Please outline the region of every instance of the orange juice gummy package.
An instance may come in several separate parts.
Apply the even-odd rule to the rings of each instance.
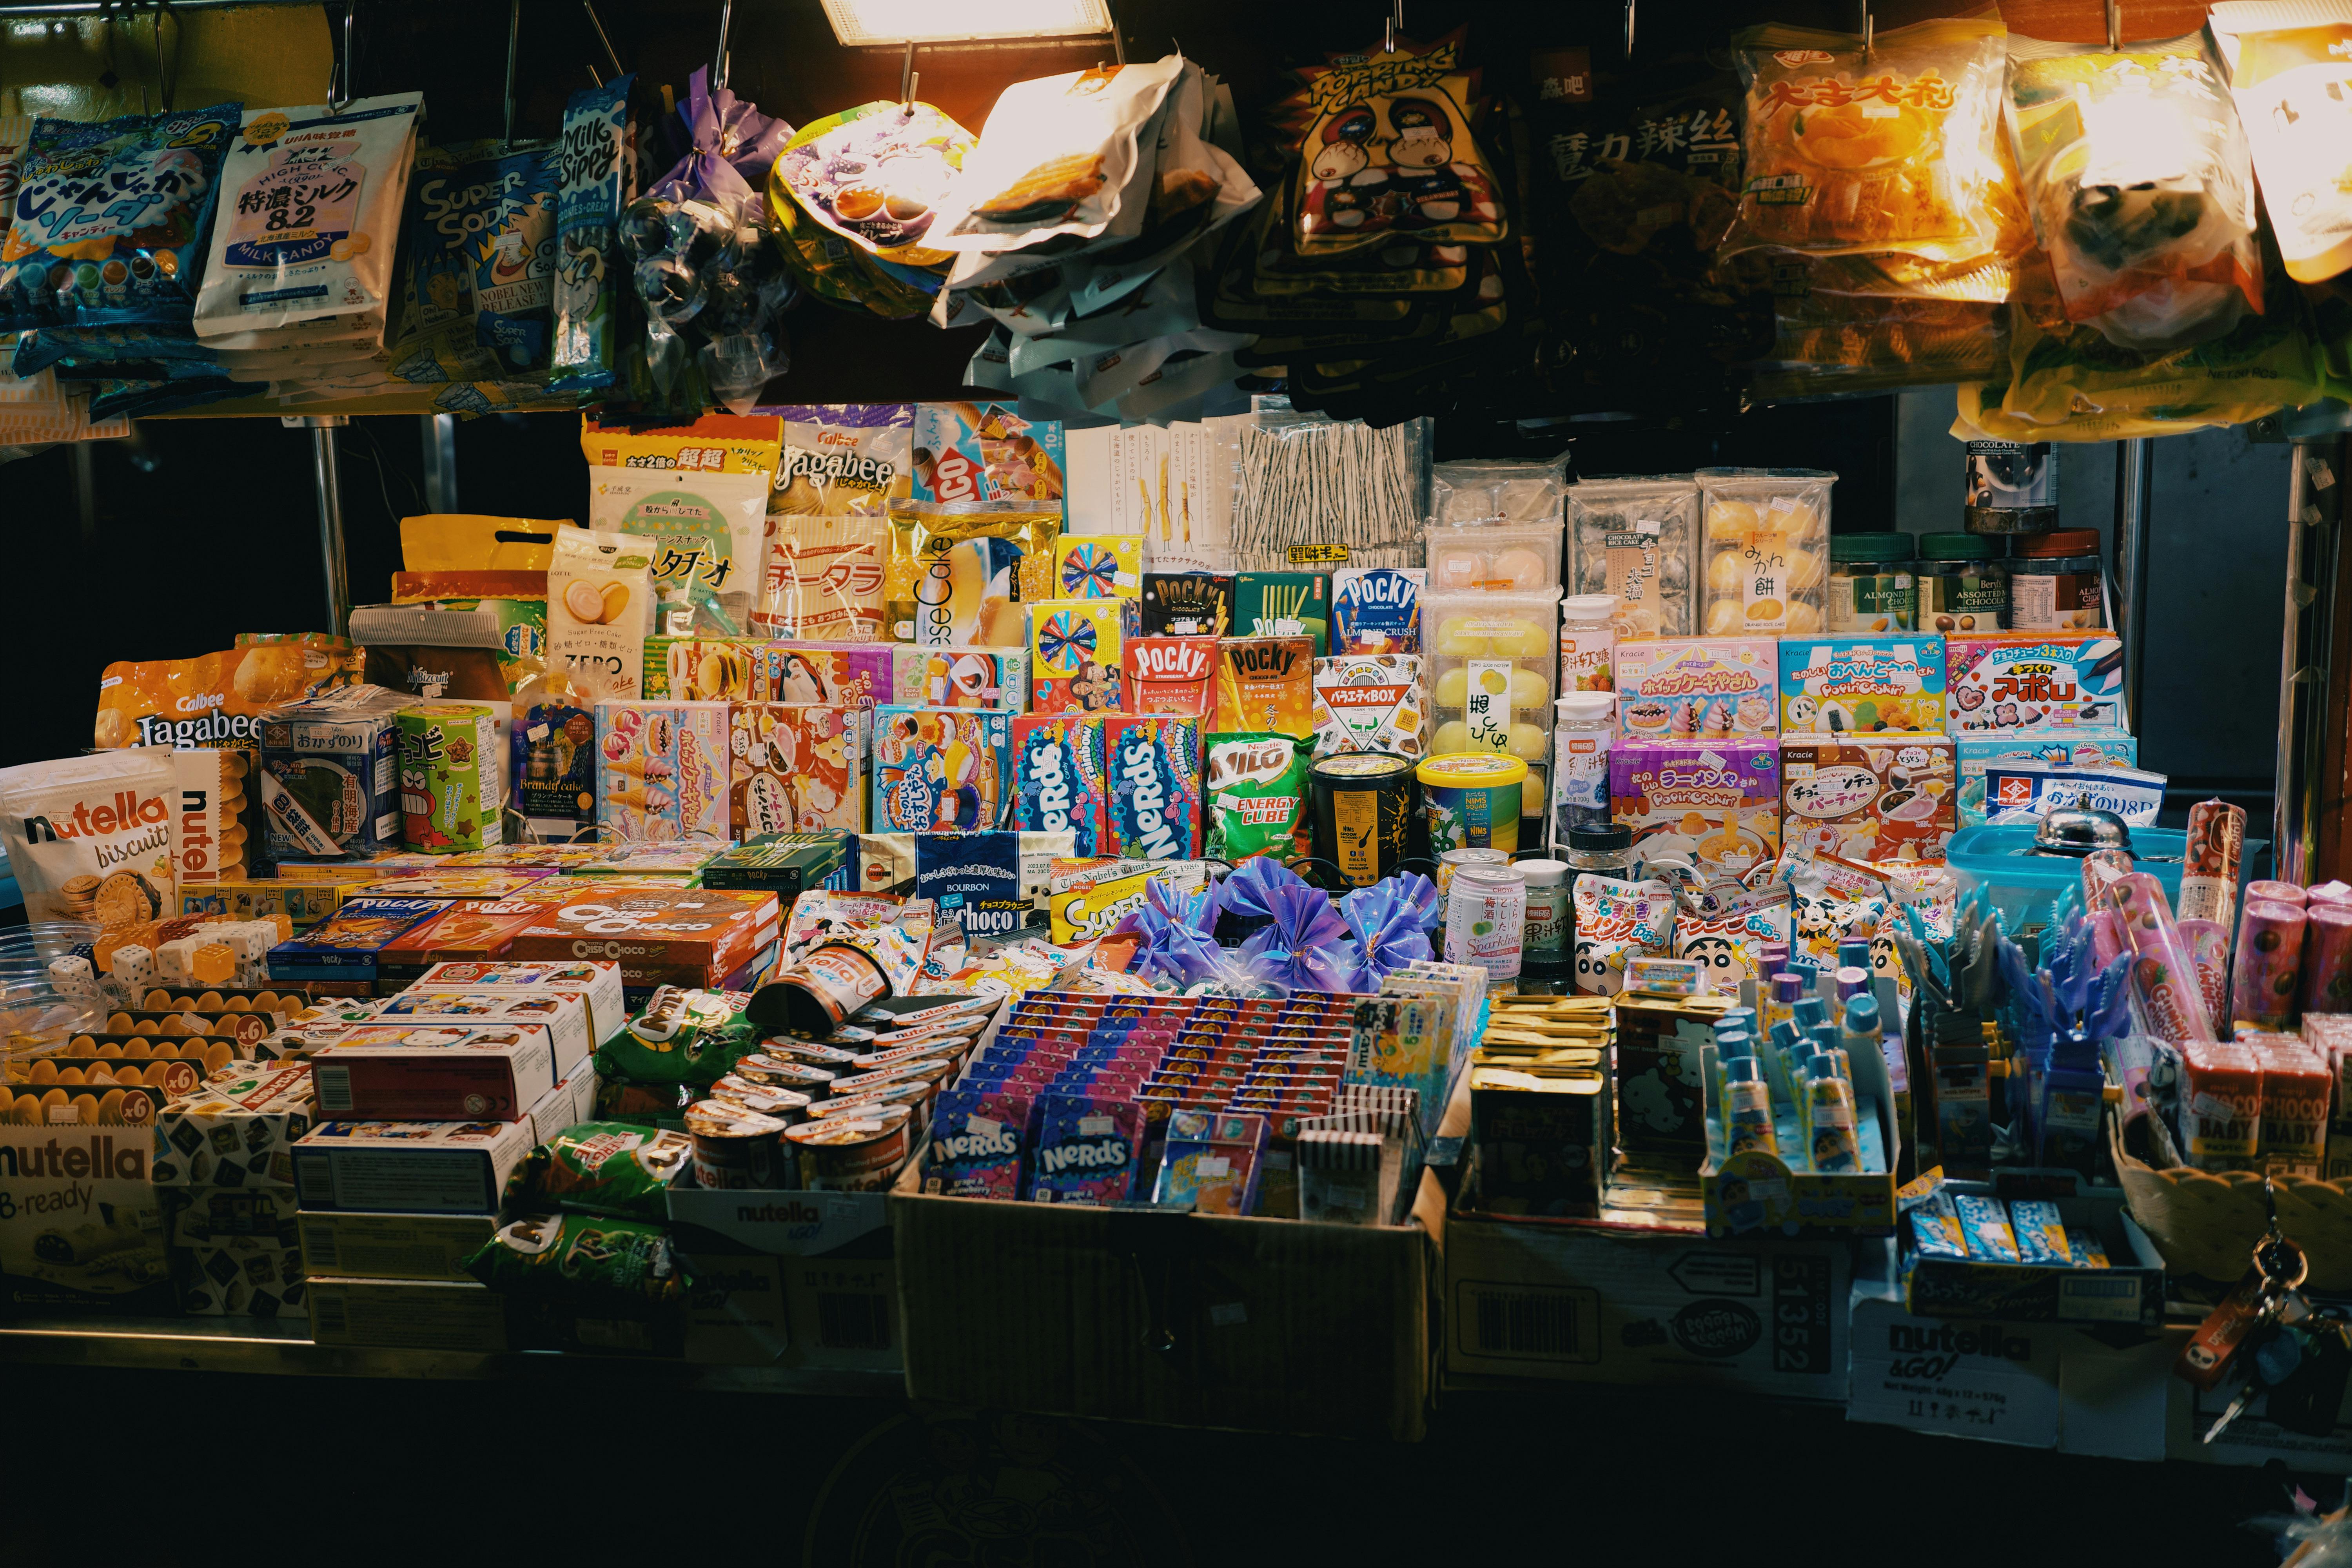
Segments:
[[[2019,209],[2002,119],[2007,32],[1996,18],[1939,19],[1876,33],[1866,51],[1861,36],[1772,24],[1747,29],[1734,38],[1738,68],[1747,90],[1746,173],[1733,249],[1759,245],[1828,253],[1892,251],[1942,261],[1994,254],[2012,243]]]

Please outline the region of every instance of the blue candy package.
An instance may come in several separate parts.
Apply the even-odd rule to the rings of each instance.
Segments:
[[[556,268],[559,160],[554,143],[524,146],[486,162],[471,193],[467,247],[472,268],[476,342],[493,352],[502,371],[512,375],[548,369],[552,334],[553,275]]]
[[[1104,1205],[1123,1201],[1130,1195],[1140,1147],[1142,1110],[1133,1103],[1083,1095],[1051,1094],[1041,1098],[1034,1113],[1024,1178],[1025,1194],[1032,1201]]]
[[[933,900],[941,918],[958,917],[967,936],[1006,937],[1024,925],[1031,901],[1024,896],[1020,860],[1020,835],[1016,830],[965,833],[919,833],[914,836],[917,897]]]

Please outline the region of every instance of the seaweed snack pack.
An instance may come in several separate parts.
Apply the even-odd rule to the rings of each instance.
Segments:
[[[620,382],[624,340],[635,321],[635,289],[619,247],[618,224],[646,179],[635,75],[625,75],[572,94],[566,105],[558,153],[556,214],[557,253],[552,290],[553,333],[549,389],[560,392],[596,392]]]
[[[311,323],[329,318],[339,329],[366,325],[380,343],[391,300],[401,206],[414,160],[421,93],[354,100],[340,108],[247,109],[241,135],[229,144],[222,163],[223,210],[216,223],[193,324],[199,338],[235,338],[246,352],[299,342]],[[250,376],[259,365],[239,353],[237,370]],[[376,344],[361,343],[352,357],[366,359]]]
[[[652,588],[660,606],[658,630],[675,635],[743,636],[762,580],[768,500],[780,450],[781,421],[770,416],[709,415],[687,426],[640,427],[583,416],[582,445],[591,468],[590,527],[645,539],[652,560]]]
[[[239,105],[226,102],[202,109],[85,123],[43,118],[36,122],[17,169],[6,234],[0,241],[0,331],[79,326],[148,324],[184,327],[192,319],[203,275],[205,247],[218,198],[221,162],[242,118]]]

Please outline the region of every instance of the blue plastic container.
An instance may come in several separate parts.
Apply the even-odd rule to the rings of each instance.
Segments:
[[[1947,859],[1963,893],[1980,886],[1990,886],[1993,905],[2001,911],[2012,934],[2047,923],[2054,900],[2064,888],[2081,886],[2080,858],[2033,853],[2036,826],[1976,826],[1962,830],[1949,842]],[[2137,868],[2157,876],[2169,902],[2178,905],[2186,839],[2185,832],[2135,827],[2129,831]],[[2259,846],[2249,843],[2241,861],[2242,874]]]

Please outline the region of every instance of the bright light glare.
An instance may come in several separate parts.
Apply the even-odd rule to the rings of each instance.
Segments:
[[[1060,37],[1108,34],[1113,29],[1105,0],[824,0],[824,8],[839,42],[849,47],[1024,37]]]

